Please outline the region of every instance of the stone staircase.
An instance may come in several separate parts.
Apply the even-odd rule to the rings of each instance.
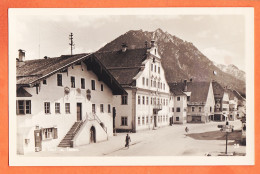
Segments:
[[[80,128],[83,124],[83,121],[78,121],[76,122],[75,122],[71,128],[59,144],[58,147],[71,147],[73,146],[71,142],[71,139],[72,141],[75,135],[76,135]]]

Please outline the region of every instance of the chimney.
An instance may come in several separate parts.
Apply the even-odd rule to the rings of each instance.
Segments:
[[[155,40],[151,40],[151,47],[154,47],[155,45]]]
[[[19,62],[23,62],[25,58],[25,51],[21,49],[19,49],[18,52],[19,52],[18,57],[19,55],[18,60]]]
[[[187,90],[187,80],[185,78],[184,83],[184,92],[188,91]]]
[[[190,78],[190,82],[192,82],[192,78]]]
[[[122,45],[122,52],[125,52],[127,49],[127,45],[124,43],[122,43],[121,47]]]

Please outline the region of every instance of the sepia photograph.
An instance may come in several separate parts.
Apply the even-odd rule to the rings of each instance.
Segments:
[[[234,165],[254,165],[254,12],[253,8],[169,8],[83,9],[17,9],[11,8],[8,16],[9,32],[9,165],[31,166],[76,165]]]

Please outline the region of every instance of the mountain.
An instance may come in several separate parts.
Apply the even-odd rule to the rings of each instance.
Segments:
[[[242,80],[224,71],[218,67],[210,60],[204,55],[191,43],[183,40],[175,36],[161,30],[162,29],[158,29],[151,32],[140,30],[131,30],[120,36],[104,46],[98,51],[112,51],[121,49],[121,44],[125,42],[128,46],[128,49],[141,48],[145,48],[145,42],[146,40],[149,44],[151,40],[155,40],[158,47],[158,51],[162,58],[162,65],[165,71],[167,82],[174,82],[192,78],[195,81],[206,81],[215,80],[219,82],[222,86],[228,86],[239,91],[241,93],[245,94],[245,81]],[[216,75],[212,72],[217,71]]]
[[[224,72],[225,72],[237,78],[237,79],[241,79],[241,80],[245,81],[246,77],[246,76],[245,72],[239,69],[239,68],[232,64],[227,65],[219,64],[214,63],[216,66]]]

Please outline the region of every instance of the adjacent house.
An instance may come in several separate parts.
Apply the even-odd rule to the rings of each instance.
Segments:
[[[22,154],[34,151],[40,151],[58,147],[70,147],[107,140],[113,133],[113,119],[114,114],[113,96],[118,95],[118,99],[122,95],[127,97],[127,93],[113,76],[97,58],[92,54],[65,55],[63,56],[52,58],[45,57],[44,59],[30,60],[24,61],[25,53],[20,49],[16,67],[17,71],[17,92],[16,104],[17,122],[17,153]]]
[[[161,126],[169,125],[171,115],[169,113],[170,108],[169,104],[171,99],[170,89],[165,78],[164,70],[161,63],[161,58],[158,53],[158,49],[154,41],[151,41],[151,47],[146,46],[145,48],[132,49],[128,49],[126,44],[122,44],[122,48],[116,51],[98,52],[93,55],[104,65],[120,84],[129,95],[123,96],[114,96],[114,100],[113,102],[116,108],[115,126],[117,131],[128,131],[135,132],[146,129],[155,129]]]
[[[173,123],[176,124],[183,124],[187,122],[187,97],[185,93],[183,91],[183,85],[179,83],[169,83],[171,93],[173,94],[173,101],[174,101],[172,105],[170,105],[174,107],[172,107],[173,117]]]
[[[214,81],[212,82],[214,97],[215,100],[214,115],[211,116],[211,120],[216,121],[223,121],[227,120],[229,113],[229,95],[226,89],[223,88],[218,82]]]
[[[233,121],[237,119],[237,113],[238,103],[238,99],[234,93],[234,90],[228,88],[225,90],[227,90],[229,97],[229,111],[228,120]]]

